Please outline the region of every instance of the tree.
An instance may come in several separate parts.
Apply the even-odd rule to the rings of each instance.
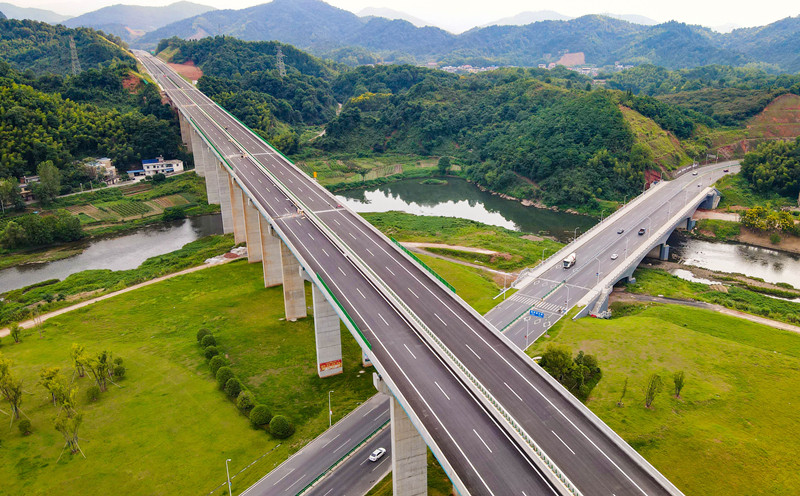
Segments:
[[[574,364],[570,350],[565,346],[549,344],[543,354],[539,363],[550,375],[563,384],[563,381],[569,376]]]
[[[207,335],[211,334],[209,330],[204,328],[200,328],[202,329],[199,329],[196,335],[196,337],[199,344],[203,338]]]
[[[5,358],[0,355],[0,394],[10,403],[12,414],[12,421],[20,418],[20,407],[22,402],[23,392],[22,386],[23,381],[15,376],[11,370],[11,361]]]
[[[80,377],[84,377],[85,373],[84,360],[85,350],[84,346],[80,345],[74,342],[71,347],[70,353],[70,357],[72,361],[75,372]]]
[[[67,386],[66,380],[61,373],[59,367],[44,367],[40,372],[40,379],[38,383],[40,385],[50,393],[54,406],[57,406],[63,399]]]
[[[220,367],[215,375],[215,377],[218,383],[219,388],[222,389],[224,388],[227,381],[235,375],[231,368],[227,366],[222,366],[224,367]]]
[[[20,343],[21,339],[21,333],[22,327],[17,323],[12,323],[9,329],[10,333],[10,336],[14,339],[15,343]]]
[[[78,430],[82,422],[83,417],[82,413],[72,408],[64,407],[54,419],[54,426],[57,431],[61,433],[65,441],[65,449],[69,448],[71,453],[76,453],[80,451],[83,454],[78,443]]]
[[[228,364],[228,361],[223,357],[219,355],[215,355],[210,359],[209,363],[209,367],[213,376],[216,377],[217,371],[222,367]]]
[[[225,383],[225,387],[224,389],[227,395],[232,398],[236,399],[240,393],[242,389],[242,385],[240,381],[236,377],[232,377]]]
[[[646,408],[650,408],[657,394],[660,393],[663,387],[663,383],[661,377],[657,374],[652,374],[647,380],[643,390],[645,397],[645,404]]]
[[[113,368],[113,375],[117,380],[122,379],[123,379],[126,373],[126,368],[122,365],[115,365]]]
[[[6,179],[0,179],[0,205],[1,207],[0,212],[5,213],[5,209],[9,207],[18,207],[23,202],[20,193],[19,187],[15,178],[8,178]]]
[[[247,390],[243,390],[239,395],[236,400],[236,405],[239,410],[244,413],[248,413],[255,405],[255,399],[253,393]]]
[[[27,233],[24,227],[20,226],[17,222],[12,220],[7,223],[0,237],[0,244],[7,249],[13,249],[26,245],[28,240]]]
[[[37,168],[37,173],[39,177],[39,182],[32,185],[32,190],[34,194],[43,205],[48,205],[60,194],[61,184],[61,173],[52,161],[48,160],[39,164]]]
[[[100,396],[101,392],[99,387],[97,385],[93,385],[88,388],[87,387],[86,393],[87,399],[89,402],[93,402],[98,400]]]
[[[216,346],[216,341],[213,335],[211,334],[207,334],[209,335],[204,336],[201,341],[201,347],[206,348],[210,346]]]
[[[92,375],[101,392],[106,391],[107,387],[107,382],[110,377],[110,370],[112,366],[111,354],[107,351],[103,351],[93,357],[84,354],[81,358],[83,367]]]
[[[269,427],[270,433],[277,438],[282,439],[288,438],[290,436],[294,433],[294,428],[287,418],[281,415],[276,415],[270,420]]]
[[[627,391],[628,382],[628,378],[626,377],[620,397],[617,403],[617,406],[620,407],[624,406],[623,400],[626,395]]]
[[[216,356],[220,355],[219,354],[217,347],[212,345],[207,347],[203,350],[203,354],[206,359],[209,360]]]
[[[684,386],[685,380],[685,375],[683,371],[678,371],[673,374],[673,378],[675,397],[680,399],[680,394]]]
[[[273,416],[267,406],[259,404],[254,407],[250,412],[249,418],[251,423],[254,427],[257,427],[269,424]]]
[[[439,160],[437,165],[438,169],[440,175],[447,175],[451,167],[451,162],[449,156],[442,156]]]

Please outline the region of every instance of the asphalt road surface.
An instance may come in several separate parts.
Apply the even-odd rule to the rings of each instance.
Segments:
[[[433,349],[428,346],[389,300],[371,283],[339,248],[344,244],[399,296],[458,358],[584,494],[628,495],[680,493],[564,390],[462,300],[440,284],[355,213],[339,205],[334,197],[159,61],[141,52],[136,53],[170,97],[216,145],[252,198],[272,218],[277,230],[305,261],[306,268],[319,274],[369,340],[377,367],[395,383],[396,391],[416,414],[439,450],[471,494],[521,495],[554,494],[555,490],[527,454],[519,448]],[[277,187],[280,183],[302,200],[305,211],[316,216],[340,238],[336,244],[314,223],[297,212],[297,206]]]
[[[282,464],[271,471],[264,477],[240,494],[244,496],[293,496],[324,473],[340,459],[389,421],[389,398],[381,394],[376,394],[307,445]]]
[[[595,232],[591,240],[576,248],[577,262],[573,267],[564,270],[562,260],[554,260],[553,266],[534,280],[488,312],[485,316],[488,321],[507,336],[517,346],[524,349],[544,333],[611,271],[630,262],[627,255],[634,253],[641,246],[651,241],[650,235],[687,204],[695,200],[698,194],[725,174],[725,168],[731,173],[739,172],[738,162],[727,162],[695,169],[696,175],[690,172],[672,181],[665,182],[657,188],[647,192],[635,206],[625,209]],[[543,313],[544,317],[519,318],[532,310]],[[645,229],[645,235],[637,234],[640,229]]]

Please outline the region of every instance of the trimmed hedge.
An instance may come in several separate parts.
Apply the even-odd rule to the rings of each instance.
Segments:
[[[202,329],[199,329],[196,336],[198,343],[200,343],[204,337],[210,334],[211,334],[209,330],[204,328],[200,328]]]
[[[214,357],[219,355],[219,352],[216,347],[212,345],[205,348],[203,352],[204,357],[208,360],[210,360]]]
[[[237,398],[236,403],[237,408],[242,412],[247,414],[254,408],[255,404],[255,398],[253,394],[247,390],[243,390]]]
[[[209,362],[209,366],[212,374],[215,378],[218,370],[222,367],[228,365],[228,361],[223,356],[219,355],[214,355],[216,356],[211,357]]]
[[[277,415],[271,419],[269,426],[270,433],[275,437],[281,439],[289,438],[294,432],[294,427],[285,416]]]
[[[220,367],[215,375],[218,385],[220,389],[224,389],[225,386],[228,380],[234,377],[235,375],[231,368],[227,366],[222,366],[224,367]]]
[[[206,348],[210,346],[216,346],[217,343],[215,337],[211,334],[207,334],[202,338],[200,342],[202,347]]]
[[[224,389],[226,394],[233,399],[237,398],[242,389],[242,385],[240,381],[236,377],[232,377],[225,383],[225,387]]]
[[[251,424],[256,427],[262,426],[270,423],[272,419],[272,415],[270,411],[267,406],[259,404],[254,407],[250,412],[249,416]]]

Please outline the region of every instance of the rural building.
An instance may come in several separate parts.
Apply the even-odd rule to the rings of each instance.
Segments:
[[[127,171],[129,177],[133,178],[151,176],[160,173],[167,175],[185,171],[184,170],[183,161],[175,159],[171,160],[164,160],[164,156],[160,156],[155,159],[143,160],[142,163],[142,169],[132,170]]]
[[[31,184],[39,182],[39,176],[22,176],[19,181],[20,195],[24,201],[29,201],[33,199],[33,194],[31,188]]]

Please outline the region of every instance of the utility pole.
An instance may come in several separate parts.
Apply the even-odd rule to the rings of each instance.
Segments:
[[[69,38],[70,53],[71,57],[72,71],[73,75],[78,75],[81,71],[80,63],[78,59],[76,45],[73,37],[71,35]]]
[[[286,72],[283,58],[284,57],[281,46],[278,46],[276,55],[277,65],[280,77],[282,78],[286,76]]]

